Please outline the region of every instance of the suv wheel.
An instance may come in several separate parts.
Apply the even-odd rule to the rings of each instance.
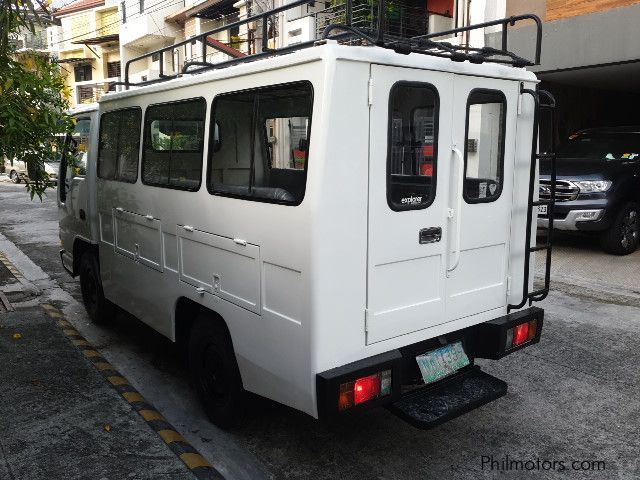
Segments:
[[[19,175],[17,171],[13,170],[10,173],[9,177],[12,183],[16,184],[20,183],[21,180]]]
[[[640,239],[640,221],[638,204],[634,203],[626,203],[618,214],[610,228],[601,235],[601,243],[604,250],[609,253],[617,255],[626,255],[634,252],[638,247]]]
[[[245,394],[231,339],[225,325],[219,320],[201,314],[195,321],[191,330],[188,347],[188,356],[191,381],[204,407],[205,411],[211,422],[221,428],[226,429],[231,427],[238,423],[243,410]]]
[[[85,252],[81,258],[79,272],[80,270],[80,283],[83,302],[88,313],[92,321],[97,324],[105,324],[110,317],[110,304],[104,296],[103,289],[101,284],[99,267],[96,255],[90,252]]]

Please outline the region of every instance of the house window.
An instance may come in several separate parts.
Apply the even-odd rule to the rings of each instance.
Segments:
[[[163,187],[194,191],[198,190],[201,182],[204,136],[204,126],[206,111],[206,101],[202,98],[154,105],[147,108],[145,119],[145,129],[142,170],[142,179],[145,184]]]
[[[468,100],[465,151],[465,176],[463,196],[467,203],[480,203],[493,201],[500,197],[503,181],[504,151],[505,118],[506,114],[506,98],[501,91],[478,89],[471,92]],[[476,147],[470,150],[470,146]]]
[[[439,96],[434,86],[425,83],[399,82],[392,87],[390,97],[387,173],[387,200],[390,207],[396,211],[420,209],[428,207],[434,200],[436,191],[437,127]]]
[[[101,117],[99,139],[98,162],[98,177],[110,180],[115,180],[130,183],[135,183],[137,179],[137,170],[139,154],[141,119],[141,108],[132,108],[104,113]]]
[[[301,204],[305,194],[313,97],[311,84],[307,82],[295,83],[218,95],[214,101],[211,125],[210,164],[208,175],[208,189],[212,194],[256,201],[295,205]]]
[[[107,78],[111,78],[120,77],[121,73],[121,65],[120,61],[115,61],[113,62],[108,62],[107,65]]]
[[[78,82],[88,81],[92,80],[92,65],[80,65],[75,67],[74,68],[74,73],[75,81]]]

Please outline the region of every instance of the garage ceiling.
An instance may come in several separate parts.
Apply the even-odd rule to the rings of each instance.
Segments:
[[[581,68],[554,71],[540,72],[535,73],[542,80],[563,84],[585,87],[632,92],[640,92],[640,60],[630,61],[630,62]]]

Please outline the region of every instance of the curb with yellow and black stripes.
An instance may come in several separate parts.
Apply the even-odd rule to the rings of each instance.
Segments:
[[[48,315],[53,318],[66,336],[81,350],[83,354],[106,378],[113,387],[162,439],[199,480],[224,480],[224,476],[190,445],[182,435],[150,404],[146,401],[142,395],[105,359],[101,355],[65,318],[63,313],[53,305],[43,304],[42,306]]]

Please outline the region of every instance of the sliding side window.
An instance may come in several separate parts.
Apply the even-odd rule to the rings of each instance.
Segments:
[[[399,82],[392,87],[390,97],[387,173],[387,200],[390,208],[396,211],[422,209],[428,207],[434,200],[436,188],[437,126],[439,100],[437,91],[432,85],[420,83]]]
[[[305,193],[312,108],[312,87],[309,81],[220,95],[214,100],[212,117],[211,152],[208,180],[209,191],[213,194],[266,202],[296,205],[301,203]]]
[[[204,136],[204,127],[206,111],[206,101],[202,98],[185,101],[153,105],[147,108],[145,119],[145,133],[143,155],[142,176],[143,184],[184,190],[195,191],[199,189],[201,182]]]
[[[100,127],[98,161],[98,177],[105,179],[131,183],[135,183],[137,179],[141,122],[141,108],[132,108],[104,113],[101,118]]]
[[[506,114],[506,98],[502,92],[490,90],[473,90],[470,94],[468,102],[465,151],[465,177],[463,195],[466,203],[484,203],[496,200],[501,194],[503,182],[505,122]]]

